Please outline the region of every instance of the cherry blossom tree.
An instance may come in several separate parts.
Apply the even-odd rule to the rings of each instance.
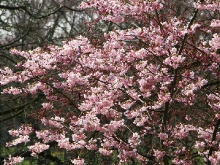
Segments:
[[[33,125],[24,124],[20,127],[10,130],[9,134],[13,136],[14,140],[7,142],[7,147],[22,145],[24,153],[11,155],[4,160],[4,164],[15,164],[24,160],[26,152],[33,156],[45,156],[47,150],[54,146],[58,150],[66,150],[69,155],[69,160],[61,161],[54,158],[50,159],[59,164],[67,164],[72,163],[77,165],[94,163],[99,164],[182,164],[186,165],[195,164],[204,164],[215,165],[220,163],[220,133],[219,129],[220,123],[220,94],[219,90],[220,80],[220,38],[219,33],[220,21],[219,17],[220,1],[183,1],[179,2],[166,0],[162,1],[126,0],[88,0],[80,4],[79,9],[84,10],[92,7],[98,16],[96,22],[109,22],[110,29],[96,40],[81,35],[70,40],[64,41],[62,46],[49,45],[46,49],[41,47],[27,51],[22,51],[15,49],[11,49],[10,53],[15,56],[23,57],[13,68],[6,67],[0,70],[0,83],[3,89],[1,94],[37,98],[40,94],[44,96],[41,106],[30,115],[41,126],[35,129]],[[14,81],[20,86],[12,86]]]
[[[85,22],[91,20],[96,16],[90,14],[89,10],[81,10],[77,8],[81,1],[75,0],[76,1],[62,0],[34,0],[30,1],[24,0],[15,0],[11,1],[5,0],[0,0],[0,34],[1,38],[0,43],[0,68],[3,69],[6,67],[13,67],[17,62],[22,60],[22,57],[18,56],[14,56],[9,53],[10,48],[15,48],[21,50],[26,50],[33,49],[40,46],[46,49],[46,45],[51,44],[61,44],[63,40],[76,35],[87,33],[87,28],[91,28]],[[39,108],[44,97],[43,95],[39,95],[36,97],[27,97],[8,95],[2,95],[1,93],[0,100],[0,154],[0,162],[2,162],[3,158],[7,153],[5,150],[5,142],[11,140],[6,130],[12,128],[20,123],[25,123],[34,124],[34,121],[28,115],[37,107]],[[13,83],[13,86],[19,86],[19,83]],[[2,91],[4,87],[0,85],[0,91]],[[27,109],[29,113],[25,113]],[[10,87],[12,84],[9,84]]]

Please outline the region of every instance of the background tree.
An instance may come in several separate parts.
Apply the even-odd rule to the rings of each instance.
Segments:
[[[83,11],[76,8],[80,3],[80,1],[71,1],[47,0],[35,1],[15,0],[11,1],[5,0],[0,1],[0,33],[1,37],[0,44],[0,68],[4,69],[8,67],[13,67],[18,62],[24,60],[24,58],[16,56],[12,56],[8,51],[12,48],[16,48],[20,50],[24,50],[33,49],[37,47],[42,47],[46,49],[48,44],[61,44],[63,40],[81,34],[87,34],[88,28],[86,22],[93,19],[94,15],[92,15],[90,11],[86,10]],[[6,153],[5,148],[5,144],[9,139],[7,134],[7,130],[21,123],[32,123],[32,120],[29,115],[33,109],[39,106],[44,98],[41,94],[36,97],[32,97],[28,94],[26,97],[1,95],[0,100],[0,130],[1,132],[0,137],[1,149],[0,153],[2,163],[3,157]],[[12,84],[16,86],[20,86],[20,84],[13,82]],[[0,84],[0,90],[3,91],[3,86]],[[3,78],[7,80],[7,77]]]
[[[60,164],[67,164],[71,163],[78,164],[99,164],[103,163],[126,164],[219,164],[219,128],[220,121],[218,112],[219,108],[219,64],[220,58],[218,52],[220,46],[219,29],[219,1],[205,1],[201,2],[189,1],[120,1],[116,0],[98,1],[91,0],[81,3],[78,10],[93,9],[93,14],[99,17],[88,26],[92,27],[86,33],[65,42],[60,46],[51,45],[26,51],[11,50],[11,54],[21,59],[14,67],[1,69],[2,94],[19,96],[26,99],[32,97],[34,99],[41,98],[42,104],[36,103],[35,110],[29,117],[36,122],[32,125],[26,124],[15,130],[10,130],[9,133],[17,138],[6,144],[9,147],[18,145],[20,150],[4,162],[14,163],[22,161],[23,157],[38,155]],[[60,152],[66,149],[67,159],[63,160],[53,156],[47,151],[54,151],[54,148]],[[92,29],[95,25],[99,25],[101,33],[93,33]]]

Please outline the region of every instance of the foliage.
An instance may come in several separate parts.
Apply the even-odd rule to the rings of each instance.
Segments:
[[[211,164],[215,165],[220,163],[219,129],[220,123],[220,94],[219,90],[220,80],[220,57],[218,53],[220,46],[220,38],[219,34],[220,20],[214,16],[219,14],[220,3],[216,1],[204,1],[200,2],[188,1],[179,1],[109,0],[89,0],[80,4],[79,9],[84,10],[88,8],[93,8],[99,17],[93,22],[110,22],[110,27],[103,35],[99,35],[98,39],[88,38],[82,35],[65,41],[62,46],[50,45],[46,47],[25,51],[11,49],[10,53],[16,56],[20,56],[22,60],[11,68],[7,67],[0,70],[0,83],[4,88],[1,94],[36,98],[40,95],[44,96],[42,105],[29,115],[41,126],[24,124],[19,128],[8,131],[15,139],[7,143],[7,147],[15,146],[21,143],[27,145],[27,152],[32,156],[42,156],[60,164],[89,164],[91,160],[99,164],[162,164],[166,165],[173,164]],[[70,159],[63,161],[46,153],[50,148],[66,150]],[[5,164],[14,164],[21,161],[26,156],[24,152],[19,157],[11,156],[5,160]],[[12,82],[20,84],[14,87]]]

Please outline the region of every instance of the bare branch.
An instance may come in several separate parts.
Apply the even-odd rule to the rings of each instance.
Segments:
[[[19,7],[8,6],[0,5],[0,9],[15,10],[22,10],[28,14],[30,16],[37,19],[41,19],[49,16],[52,15],[61,10],[64,8],[68,9],[69,10],[79,12],[80,12],[84,10],[74,9],[66,6],[62,6],[57,9],[54,11],[50,13],[39,17],[36,15],[32,13],[28,10],[26,6],[17,6]]]

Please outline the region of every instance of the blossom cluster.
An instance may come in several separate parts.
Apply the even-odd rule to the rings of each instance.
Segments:
[[[208,162],[213,165],[219,162],[219,119],[220,98],[218,89],[220,72],[220,57],[215,51],[220,48],[218,33],[212,33],[219,25],[219,20],[211,20],[208,26],[203,27],[201,22],[186,14],[187,19],[176,17],[163,9],[165,2],[155,1],[132,0],[128,2],[120,0],[109,0],[103,1],[89,0],[81,3],[80,8],[95,8],[99,14],[98,20],[109,21],[116,24],[123,23],[135,23],[139,26],[130,25],[126,30],[115,29],[104,34],[103,43],[98,46],[89,41],[86,37],[80,36],[64,42],[62,46],[48,46],[46,51],[40,48],[28,51],[11,50],[11,54],[25,58],[15,66],[19,71],[14,70],[7,67],[0,70],[0,84],[3,88],[2,94],[20,95],[24,93],[34,95],[42,92],[45,96],[43,103],[36,110],[36,115],[41,125],[40,130],[35,130],[35,144],[27,147],[34,156],[50,148],[49,142],[55,142],[57,147],[66,150],[70,153],[78,153],[76,157],[72,157],[70,161],[74,164],[86,164],[90,159],[86,156],[92,153],[99,155],[104,159],[108,157],[114,157],[119,165],[133,161],[145,164],[149,161],[159,164],[192,164]],[[24,125],[19,129],[8,131],[11,135],[18,138],[7,144],[8,147],[30,141],[29,134],[33,132],[32,126]],[[194,3],[195,13],[202,10],[208,10],[215,11],[214,3],[208,6],[207,4]],[[12,82],[23,84],[18,87],[14,87]],[[159,14],[169,13],[167,18]],[[209,37],[203,37],[209,33]],[[12,159],[16,162],[21,160]]]
[[[29,136],[29,134],[33,132],[34,131],[33,128],[29,125],[22,125],[19,129],[15,130],[10,130],[8,131],[11,136],[12,134],[12,136],[17,138],[13,140],[14,141],[9,142],[6,144],[8,147],[12,146],[16,146],[18,144],[22,143],[26,143],[30,141]]]
[[[19,156],[17,157],[12,157],[10,154],[9,157],[7,160],[4,160],[4,165],[14,165],[23,161],[24,159],[24,158]]]

